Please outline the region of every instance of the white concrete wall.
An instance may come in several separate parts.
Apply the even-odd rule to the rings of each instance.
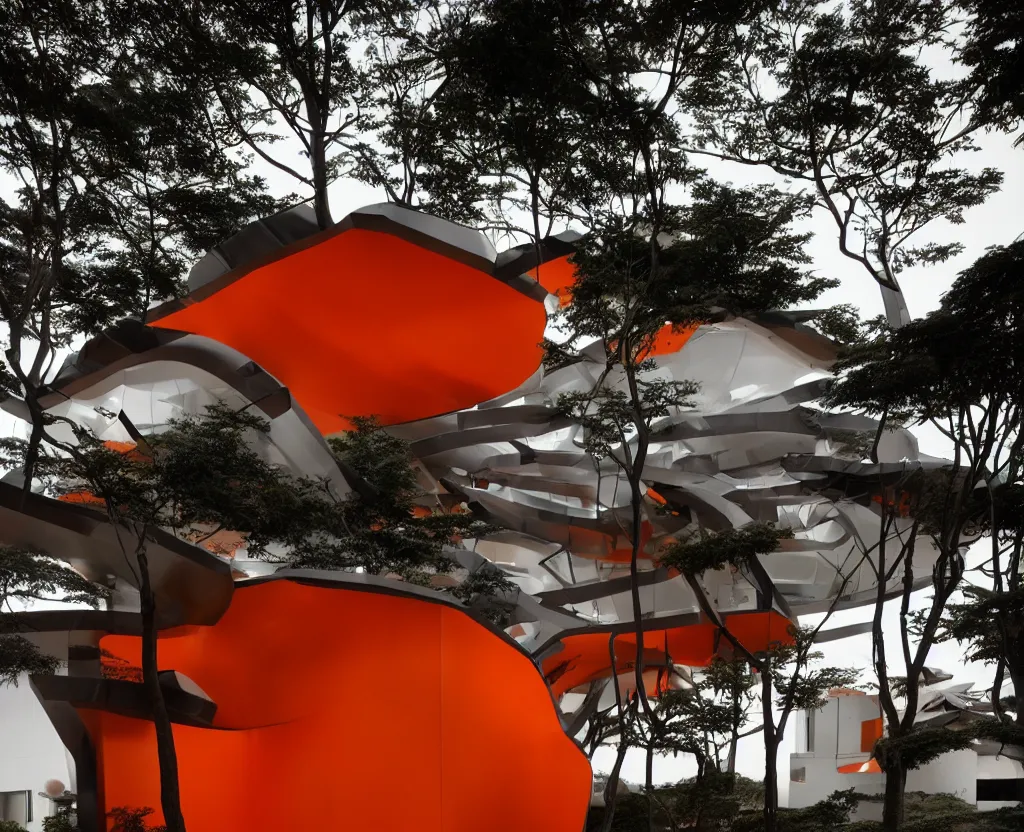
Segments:
[[[0,792],[15,791],[30,791],[33,799],[33,820],[26,828],[31,832],[41,832],[43,819],[51,809],[50,800],[39,796],[47,780],[59,779],[70,789],[73,779],[68,756],[62,743],[44,711],[29,686],[27,679],[22,679],[18,686],[0,686]]]
[[[876,794],[883,790],[884,774],[844,775],[838,773],[834,756],[830,759],[794,754],[791,758],[791,769],[804,768],[806,781],[802,783],[790,781],[788,808],[804,808],[826,798],[835,791],[855,787],[859,793]]]
[[[933,794],[951,794],[973,805],[976,801],[977,755],[974,750],[962,750],[945,754],[936,760],[918,769],[912,770],[907,773],[906,791],[917,791]]]
[[[1024,779],[1024,767],[1022,763],[1004,756],[978,756],[977,761],[977,780],[994,779]],[[1018,804],[1013,801],[977,801],[978,811],[987,811],[1007,807],[1012,807]]]

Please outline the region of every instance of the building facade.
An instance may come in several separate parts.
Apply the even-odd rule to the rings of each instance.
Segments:
[[[58,780],[74,789],[74,765],[50,719],[24,677],[17,686],[0,686],[0,812],[0,819],[17,822],[30,832],[41,832],[43,819],[53,812],[53,802],[42,794],[48,781]]]
[[[795,751],[790,758],[789,807],[795,808],[807,807],[827,797],[834,791],[853,788],[860,794],[884,794],[885,775],[871,755],[875,742],[882,737],[884,723],[877,696],[853,690],[833,690],[826,705],[818,711],[805,711],[795,714]],[[948,753],[926,765],[908,772],[906,791],[930,794],[951,794],[983,811],[1016,805],[1024,799],[1024,754],[1021,749],[1001,748],[995,743],[975,742],[971,748]],[[986,710],[979,697],[970,691],[970,683],[944,687],[930,686],[922,691],[918,723],[954,724],[968,722]],[[866,819],[881,812],[881,803],[874,804],[864,801],[858,815]]]

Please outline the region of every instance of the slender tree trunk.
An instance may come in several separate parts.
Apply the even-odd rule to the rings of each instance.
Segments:
[[[328,196],[328,176],[325,143],[323,133],[316,129],[312,136],[312,148],[311,159],[313,171],[314,199],[314,208],[318,224],[321,229],[326,229],[333,225]]]
[[[645,785],[645,789],[647,800],[647,822],[648,832],[653,832],[654,824],[654,816],[653,811],[654,807],[653,786],[653,736],[651,736],[646,751]]]
[[[629,747],[626,736],[620,736],[616,759],[605,786],[604,795],[605,811],[600,832],[611,832],[614,817],[614,813],[618,790],[619,776],[624,759]]]
[[[773,691],[771,659],[766,656],[761,669],[761,692],[765,758],[763,825],[764,832],[775,832],[777,826],[778,790],[777,758],[779,741],[772,711],[772,695]]]
[[[896,760],[887,763],[885,775],[886,779],[885,784],[882,827],[885,832],[898,832],[903,822],[904,798],[906,779],[906,772],[901,763]]]
[[[142,541],[137,554],[139,567],[142,632],[142,662],[143,682],[152,712],[152,718],[156,734],[161,794],[161,807],[168,832],[185,832],[186,828],[181,807],[177,760],[172,727],[158,675],[156,608],[155,598],[150,581],[147,555]]]

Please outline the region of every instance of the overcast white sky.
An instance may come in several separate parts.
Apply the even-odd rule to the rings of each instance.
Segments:
[[[967,212],[965,225],[954,226],[938,221],[924,232],[919,241],[957,239],[966,247],[962,254],[943,266],[910,268],[900,277],[911,314],[918,317],[935,308],[958,271],[973,262],[989,246],[1009,243],[1024,231],[1021,195],[1024,190],[1024,148],[1013,148],[1011,137],[998,134],[979,136],[980,151],[959,162],[970,167],[994,166],[1006,174],[1002,190],[983,205]],[[834,227],[828,215],[817,213],[806,224],[815,235],[809,246],[814,268],[821,275],[841,278],[841,285],[827,293],[815,306],[854,303],[866,318],[883,312],[878,288],[858,266],[838,253]],[[974,681],[982,687],[991,683],[990,669],[965,664],[962,651],[954,644],[935,647],[928,663],[956,673],[958,681]],[[331,206],[335,221],[361,206],[384,200],[384,194],[362,184],[342,181],[331,187]],[[870,638],[863,636],[823,645],[828,664],[870,668]],[[708,160],[707,166],[714,178],[740,185],[768,182],[781,184],[772,172]],[[738,770],[757,779],[763,776],[763,752],[759,736],[741,742]],[[694,768],[685,760],[665,759],[656,764],[655,778],[662,782],[690,775]],[[295,181],[270,166],[258,166],[276,193],[284,194],[297,190]],[[780,750],[779,767],[783,803],[788,789],[788,756],[792,748],[792,726]],[[638,753],[628,756],[622,775],[629,782],[643,782],[643,756]],[[921,450],[940,456],[946,451],[939,435],[920,431]],[[871,611],[867,608],[834,615],[830,627],[867,620]],[[895,607],[886,611],[886,630],[898,640],[899,624]],[[295,146],[295,158],[287,160],[298,167],[305,164],[293,142],[283,142],[273,149],[278,153],[286,153]],[[598,753],[594,768],[605,771],[611,764],[614,751],[607,749]],[[10,199],[9,180],[0,177],[0,194]],[[7,433],[13,427],[11,419],[1,419],[0,429]],[[891,654],[900,655],[896,642]]]

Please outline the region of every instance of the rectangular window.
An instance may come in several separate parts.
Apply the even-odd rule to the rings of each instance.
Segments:
[[[0,792],[0,821],[12,821],[24,826],[33,820],[32,813],[32,804],[31,791],[16,791]]]
[[[801,768],[791,769],[791,781],[793,782],[806,783],[806,768],[802,767]]]
[[[1024,801],[1024,779],[1008,778],[1000,778],[996,779],[980,779],[976,781],[976,798],[978,802],[989,801],[1002,801],[1006,802],[1019,801]]]
[[[814,752],[815,748],[814,738],[815,722],[815,711],[809,710],[805,712],[806,714],[806,722],[805,726],[806,738],[806,752]]]

